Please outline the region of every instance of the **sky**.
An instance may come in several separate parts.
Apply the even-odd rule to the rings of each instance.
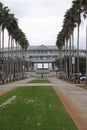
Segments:
[[[30,45],[56,45],[56,42],[57,34],[61,31],[63,23],[64,15],[66,11],[66,10],[70,8],[72,4],[72,0],[0,0],[4,5],[4,6],[8,6],[8,9],[9,7],[11,13],[14,13],[16,18],[18,19],[18,23],[20,28],[25,34],[28,40]],[[86,41],[86,33],[85,28],[87,21],[86,19],[86,21],[82,21],[82,23],[80,27],[80,47],[83,48],[85,47]],[[75,31],[75,38],[77,35],[77,31]],[[75,39],[75,47],[76,45],[76,37]]]

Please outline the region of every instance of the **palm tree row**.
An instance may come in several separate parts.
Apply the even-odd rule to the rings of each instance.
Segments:
[[[7,69],[7,74],[9,74],[9,73],[11,74],[16,72],[14,72],[15,70],[15,65],[14,67],[15,63],[14,65],[15,59],[20,55],[16,52],[20,50],[20,54],[21,52],[22,54],[21,49],[22,51],[27,49],[28,45],[28,41],[26,37],[24,32],[20,29],[18,25],[18,21],[17,18],[15,18],[14,14],[10,13],[10,9],[9,11],[8,7],[4,7],[4,6],[0,1],[0,63],[1,61],[0,66],[0,71],[4,72],[5,71],[4,68],[5,65],[3,65],[4,60],[3,62],[4,58],[5,60],[4,53],[4,46],[5,48],[4,41],[5,43],[4,38],[5,40],[4,36],[5,38],[4,33],[4,31],[7,30],[8,34],[8,51],[7,63],[8,63],[6,67]],[[9,52],[14,52],[14,47],[16,44],[16,49],[17,49],[15,53],[17,54],[12,53],[10,54]],[[22,62],[21,55],[20,56],[20,62]],[[4,78],[2,78],[3,83],[4,82]],[[21,72],[21,69],[20,70]]]
[[[57,37],[57,39],[56,44],[59,49],[63,49],[62,48],[64,45],[66,49],[66,56],[65,54],[66,61],[65,59],[66,63],[66,72],[68,72],[68,78],[70,78],[70,74],[73,72],[71,71],[75,72],[74,68],[76,67],[72,67],[72,60],[71,53],[74,48],[74,35],[73,35],[75,27],[77,27],[78,31],[76,32],[78,32],[77,37],[77,66],[78,80],[79,83],[79,33],[81,21],[81,19],[82,15],[85,19],[87,15],[87,0],[74,0],[73,2],[72,0],[72,5],[70,9],[67,10],[64,16],[63,24],[62,29],[59,33]],[[68,71],[67,69],[67,54],[69,57],[69,62]],[[67,49],[69,50],[69,54],[67,53]],[[74,52],[72,55],[74,56]],[[69,49],[68,47],[69,45]]]

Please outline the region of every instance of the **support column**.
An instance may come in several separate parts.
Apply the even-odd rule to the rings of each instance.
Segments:
[[[30,69],[30,64],[28,60],[28,72]]]
[[[32,72],[33,68],[33,63],[31,63],[30,65],[30,69]]]
[[[52,62],[51,65],[51,70],[53,70],[52,67]]]
[[[42,69],[44,69],[44,63],[42,63]]]
[[[55,63],[53,61],[52,66],[53,70],[55,70]]]
[[[50,67],[48,62],[48,68],[50,71]]]
[[[54,63],[52,63],[52,70],[54,70]]]
[[[32,63],[32,70],[34,70],[34,63]]]

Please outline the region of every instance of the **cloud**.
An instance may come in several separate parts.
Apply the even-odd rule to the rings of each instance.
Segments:
[[[1,0],[1,2],[11,10],[11,13],[14,13],[16,17],[17,17],[19,22],[19,26],[23,31],[26,35],[30,43],[30,45],[37,45],[44,44],[55,45],[56,41],[57,34],[61,31],[63,23],[64,15],[66,11],[66,10],[70,8],[72,4],[72,0]],[[81,28],[82,32],[81,30],[80,43],[86,38],[85,37],[84,29],[82,29],[86,26],[82,27]],[[76,32],[75,35],[77,35]]]
[[[72,0],[66,0],[66,4],[64,1],[65,0],[61,0],[61,2],[58,0],[52,1],[54,0],[1,0],[4,4],[10,8],[12,12],[16,14],[16,16],[18,16],[19,18],[23,17],[22,18],[27,16],[32,17],[36,17],[40,16],[39,17],[44,15],[47,16],[51,16],[55,15],[53,16],[58,16],[59,14],[59,17],[62,13],[62,12],[64,13],[67,8],[67,6],[68,8],[70,4],[71,6],[71,2],[70,1]]]
[[[43,18],[36,17],[38,18],[32,18],[20,19],[22,20],[18,22],[20,22],[20,27],[22,27],[27,36],[31,39],[32,36],[32,40],[28,40],[30,41],[30,44],[39,44],[43,43],[45,44],[49,44],[50,41],[51,44],[55,44],[55,43],[52,39],[52,38],[56,40],[56,36],[58,31],[60,27],[60,25],[58,28],[58,18],[52,17],[47,18],[41,17]],[[24,26],[21,25],[23,24]],[[56,26],[53,25],[55,24]],[[34,41],[33,39],[34,37]]]

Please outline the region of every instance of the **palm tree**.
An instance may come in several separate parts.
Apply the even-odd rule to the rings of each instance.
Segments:
[[[82,9],[81,8],[80,0],[76,0],[75,2],[75,0],[71,3],[73,3],[72,7],[74,8],[75,14],[75,22],[77,25],[78,32],[77,37],[77,65],[78,79],[78,84],[80,82],[79,79],[79,34],[80,30],[81,18]]]
[[[85,20],[86,17],[87,19],[87,0],[80,0],[80,5],[81,3],[82,12]],[[87,25],[86,27],[86,86],[87,84]]]
[[[11,59],[12,62],[11,61],[10,66],[12,66],[15,64],[12,65],[13,59],[14,61],[14,57],[11,58],[9,58],[9,57],[10,43],[11,45],[11,52],[13,48],[14,50],[14,43],[16,43],[22,47],[23,49],[27,49],[28,45],[28,42],[25,35],[22,31],[23,30],[20,30],[18,25],[17,20],[14,16],[14,14],[9,13],[9,11],[8,7],[4,7],[2,3],[0,1],[0,61],[1,59],[1,45],[2,47],[2,59],[4,55],[3,53],[4,49],[4,29],[6,28],[8,31],[8,36],[9,34],[8,39],[8,62],[9,64],[9,59],[10,59]],[[9,72],[9,68],[8,66],[10,65],[7,65],[7,75]],[[1,43],[1,32],[2,34],[2,46]],[[10,68],[11,74],[12,72],[12,67]],[[4,72],[3,64],[2,67],[2,68]],[[14,68],[15,70],[15,67]],[[4,83],[4,80],[3,81]]]
[[[63,27],[59,34],[58,33],[56,44],[60,49],[61,51],[61,49],[64,44],[63,45],[62,42],[64,43],[65,40],[66,42],[66,73],[67,71],[67,50],[68,42],[70,47],[69,49],[70,54],[69,63],[70,61],[69,65],[70,63],[69,68],[69,74],[72,70],[71,59],[71,53],[72,49],[73,49],[74,49],[74,35],[73,37],[74,29],[76,26],[77,25],[78,32],[77,35],[77,67],[78,71],[77,69],[78,75],[78,83],[79,81],[79,34],[80,30],[81,18],[82,13],[85,19],[87,15],[87,0],[74,0],[72,3],[72,7],[68,10],[66,12],[64,16]],[[73,67],[73,71],[75,74],[74,65]],[[71,36],[72,38],[72,46],[71,44]],[[74,56],[74,52],[73,50],[73,55],[72,56]],[[73,48],[71,48],[72,47],[73,47]]]
[[[18,29],[18,31],[17,29],[15,33],[17,34],[15,38],[16,39],[16,43],[18,43],[22,48],[23,53],[25,49],[26,50],[29,44],[26,38],[24,33],[23,33],[21,29]],[[24,56],[25,55],[21,56],[24,57]],[[23,72],[23,70],[21,71]],[[23,73],[21,74],[23,75]],[[23,63],[24,65],[24,62]]]
[[[3,17],[3,5],[0,1],[0,61],[1,59],[1,35],[2,29]]]
[[[74,21],[75,21],[75,18],[74,18],[74,9],[73,8],[70,8],[69,10],[66,11],[65,15],[64,15],[64,21],[63,21],[63,31],[64,31],[65,39],[66,39],[66,48],[67,48],[68,42],[69,41],[69,71],[68,71],[68,76],[70,78],[70,73],[72,73],[72,54],[71,51],[72,51],[72,46],[74,46],[73,44],[75,44],[72,42],[72,44],[71,44],[71,35],[73,37],[73,32],[74,32],[75,24]],[[66,60],[66,65],[67,65],[67,60]],[[67,59],[67,56],[66,56],[66,59]],[[66,55],[68,54],[66,53]],[[72,40],[73,41],[73,40]],[[67,51],[67,50],[66,50]],[[66,68],[67,68],[67,67]]]
[[[64,38],[64,34],[62,29],[61,33],[60,31],[57,37],[56,46],[58,47],[59,51],[60,64],[60,78],[62,78],[62,68],[63,70],[62,65],[62,47],[63,47],[65,43]]]
[[[87,0],[80,0],[80,3],[82,11],[84,16],[87,15]]]
[[[4,53],[3,55],[4,49],[4,30],[6,26],[6,20],[8,16],[9,11],[8,7],[3,7],[3,5],[4,4],[0,3],[0,16],[1,20],[0,18],[0,24],[2,27],[2,29],[0,33],[2,32],[2,60],[5,60],[4,59]],[[2,78],[2,82],[4,82],[4,64],[2,64],[2,71],[3,73]],[[0,51],[1,49],[1,43],[0,44]],[[0,36],[1,37],[1,33]],[[0,40],[1,42],[1,39]],[[5,61],[3,61],[3,62],[4,62]]]
[[[13,41],[14,41],[13,35],[14,35],[14,31],[15,31],[16,26],[18,26],[17,24],[19,23],[17,23],[17,19],[14,17],[14,14],[11,14],[10,12],[8,16],[7,23],[6,27],[8,31],[8,65],[7,66],[9,66],[10,65],[10,68],[9,67],[6,67],[9,68],[10,70],[6,70],[9,71],[10,74],[10,80],[11,80],[11,75],[14,72],[12,68],[13,68],[14,64],[12,58],[9,57],[10,45],[11,44],[11,51],[13,51],[12,49],[14,49],[13,44],[14,42]],[[12,54],[13,55],[13,54]],[[13,56],[12,56],[13,57]],[[13,65],[12,65],[13,64]]]
[[[67,60],[68,54],[68,46],[69,36],[67,28],[67,24],[64,23],[63,28],[64,37],[66,48],[65,46],[66,51],[65,56],[66,68],[65,66],[66,70],[66,76],[68,73],[67,74],[68,70],[68,64]]]
[[[0,72],[1,70],[1,35],[2,29],[2,25],[0,25]]]

